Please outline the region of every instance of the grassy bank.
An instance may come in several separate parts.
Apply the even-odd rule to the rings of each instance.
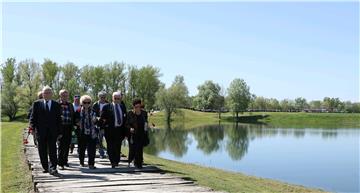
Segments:
[[[276,112],[256,112],[254,113],[245,113],[240,116],[251,116],[264,115],[265,118],[257,120],[257,123],[262,123],[277,127],[300,128],[310,127],[313,128],[360,128],[360,114],[340,113],[304,113],[302,112],[298,113]],[[201,125],[208,124],[217,124],[219,121],[217,113],[208,113],[188,110],[182,109],[179,113],[174,115],[171,123],[171,127],[175,128],[176,127],[187,129],[195,128]],[[150,123],[154,123],[157,128],[162,128],[166,127],[164,120],[164,112],[159,112],[149,117]],[[235,121],[231,113],[222,113],[220,121],[224,123]]]
[[[15,122],[10,123],[8,122],[2,122],[1,125],[1,192],[28,192],[32,191],[32,187],[31,174],[25,161],[25,158],[23,150],[22,137],[23,128],[27,127],[27,123]]]
[[[182,109],[183,110],[179,110],[175,115],[174,113],[172,117],[171,128],[175,128],[179,127],[185,129],[189,129],[206,124],[215,124],[219,123],[218,114],[214,113],[207,113],[201,112]],[[165,121],[164,122],[165,116],[163,111],[156,113],[153,115],[149,116],[149,122],[155,124],[156,128],[162,128],[167,127]]]
[[[237,193],[240,192],[272,192],[276,193],[283,192],[297,192],[301,193],[310,192],[322,192],[322,191],[315,189],[306,188],[301,186],[292,185],[280,182],[274,180],[266,179],[244,175],[240,173],[230,172],[225,171],[213,168],[204,167],[193,164],[187,164],[179,162],[167,160],[150,155],[145,154],[144,157],[145,163],[155,165],[163,170],[179,175],[192,180],[203,186],[210,187],[215,190],[231,192]]]
[[[319,128],[360,128],[360,113],[307,113],[301,112],[297,113],[275,112],[267,112],[265,113],[252,113],[252,115],[263,114],[268,116],[264,119],[259,121],[275,126],[287,127],[294,128],[295,125],[298,128],[308,127]],[[246,113],[243,115],[250,115],[250,113]]]

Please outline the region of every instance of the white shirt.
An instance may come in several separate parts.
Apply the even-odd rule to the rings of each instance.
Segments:
[[[78,111],[76,110],[81,106],[79,105],[81,104],[77,105],[74,103],[73,102],[74,111]]]
[[[48,100],[49,111],[51,110],[51,106],[52,102],[51,104],[52,100]],[[46,105],[46,100],[44,98],[44,104],[45,108],[47,108]]]
[[[100,111],[102,111],[103,107],[107,104],[105,103],[99,103],[100,105]]]

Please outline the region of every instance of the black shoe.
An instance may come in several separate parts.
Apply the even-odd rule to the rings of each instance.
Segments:
[[[136,165],[134,166],[138,169],[142,169],[143,168],[142,165]]]
[[[116,168],[116,167],[113,163],[111,167],[112,168]]]
[[[50,175],[56,176],[59,177],[60,175],[56,169],[54,170],[50,170]]]
[[[91,165],[90,164],[89,169],[95,169],[97,168],[93,165]]]
[[[48,173],[50,171],[48,170],[43,170],[42,173]]]
[[[68,163],[64,164],[64,166],[69,167],[70,167]]]

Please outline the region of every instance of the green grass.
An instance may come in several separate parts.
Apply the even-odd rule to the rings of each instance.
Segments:
[[[25,161],[25,155],[23,151],[22,136],[23,130],[27,125],[27,123],[17,122],[1,122],[1,188],[2,192],[28,192],[32,191],[32,187],[31,174]]]
[[[287,184],[273,180],[244,175],[240,173],[230,172],[217,169],[213,168],[204,167],[193,164],[187,164],[179,162],[167,160],[150,155],[144,154],[145,163],[149,164],[154,165],[168,172],[174,173],[183,177],[186,179],[194,180],[197,183],[203,186],[209,187],[215,190],[231,192],[237,193],[242,192],[254,192],[258,193],[263,192],[272,192],[276,193],[285,192],[297,192],[301,193],[310,192],[323,192],[320,190],[307,188],[300,186]]]
[[[313,128],[360,128],[360,113],[307,113],[301,112],[297,113],[275,112],[268,112],[264,113],[252,113],[253,115],[257,115],[262,114],[269,115],[268,117],[260,121],[274,126],[296,128],[312,127]],[[245,115],[249,115],[249,113],[245,113]]]
[[[276,112],[257,112],[255,113],[248,113],[240,114],[240,116],[267,115],[267,117],[263,119],[259,119],[258,123],[268,124],[274,127],[293,128],[304,128],[308,127],[315,128],[360,128],[360,113],[353,114],[349,113],[304,113],[302,112],[298,113]],[[183,109],[179,111],[180,113],[174,115],[171,122],[171,127],[174,128],[176,127],[184,129],[191,129],[206,124],[215,124],[219,123],[218,114],[216,113],[209,113],[187,110]],[[154,123],[156,126],[156,128],[162,128],[166,127],[164,119],[164,112],[159,112],[149,117],[150,123]],[[222,113],[220,122],[224,123],[233,122],[234,120],[232,113]]]
[[[178,127],[186,129],[192,129],[192,128],[206,124],[216,124],[219,122],[218,115],[217,113],[207,113],[182,109],[177,112],[179,113],[173,114],[172,118],[171,127],[174,128]],[[166,127],[165,121],[165,116],[163,111],[161,111],[149,117],[149,122],[155,124],[156,128],[162,128]]]

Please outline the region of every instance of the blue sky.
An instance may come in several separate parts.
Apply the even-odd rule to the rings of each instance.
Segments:
[[[140,66],[149,64],[159,67],[163,75],[160,79],[169,86],[177,74],[183,75],[191,95],[197,94],[197,86],[210,79],[218,83],[226,89],[234,78],[243,78],[250,87],[252,93],[258,96],[273,97],[278,99],[304,97],[309,100],[319,100],[326,96],[338,97],[342,100],[359,101],[359,3],[354,2],[340,3],[342,2],[320,3],[259,2],[253,3],[242,2],[222,3],[215,3],[2,3],[2,58],[15,57],[18,61],[28,58],[32,58],[41,63],[44,58],[49,58],[61,64],[71,61],[80,66],[88,64],[105,64],[115,60]]]

